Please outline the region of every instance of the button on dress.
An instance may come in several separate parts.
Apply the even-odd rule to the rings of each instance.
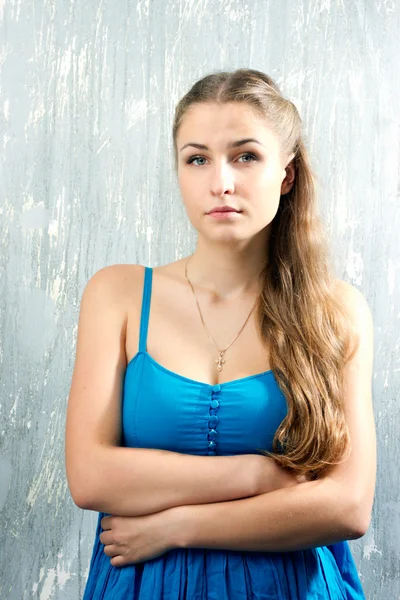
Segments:
[[[173,549],[154,559],[122,567],[113,567],[99,538],[102,531],[100,523],[105,513],[99,512],[89,572],[82,600],[365,600],[357,570],[347,541],[304,550],[275,552],[262,552],[199,548]],[[272,370],[215,385],[197,381],[180,375],[162,366],[147,353],[146,346],[152,285],[152,267],[145,267],[138,351],[127,366],[123,385],[122,416],[123,445],[130,447],[163,449],[181,453],[208,456],[258,453],[259,448],[271,450],[274,434],[287,413],[286,399],[278,386]]]

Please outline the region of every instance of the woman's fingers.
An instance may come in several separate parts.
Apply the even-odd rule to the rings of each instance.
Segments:
[[[105,545],[113,543],[114,539],[114,536],[112,530],[108,530],[103,532],[102,532],[99,537],[100,542]]]
[[[116,556],[120,554],[120,551],[117,546],[113,544],[109,544],[104,546],[104,552],[107,556],[112,557]]]

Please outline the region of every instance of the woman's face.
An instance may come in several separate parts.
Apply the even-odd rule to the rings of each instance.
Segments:
[[[282,183],[287,174],[285,168],[293,154],[284,163],[280,153],[279,140],[266,121],[259,117],[249,105],[244,103],[229,103],[221,105],[210,102],[191,106],[183,118],[177,135],[178,171],[178,181],[184,204],[190,221],[198,232],[211,239],[244,240],[257,233],[270,224],[277,212],[281,194],[286,194],[293,185],[294,173],[293,162],[289,167],[287,180]],[[240,211],[222,219],[214,218],[207,213],[216,206],[228,205]],[[231,145],[250,138],[254,140],[235,146]]]

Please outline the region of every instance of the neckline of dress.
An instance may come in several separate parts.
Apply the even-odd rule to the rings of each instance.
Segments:
[[[153,364],[158,368],[166,373],[179,379],[195,385],[202,386],[209,388],[220,389],[220,388],[252,380],[264,376],[273,375],[273,370],[271,369],[262,372],[236,379],[216,384],[212,384],[189,378],[173,371],[163,366],[157,361],[146,351],[138,351],[132,358],[127,365],[126,372],[136,360],[139,355],[143,355]]]

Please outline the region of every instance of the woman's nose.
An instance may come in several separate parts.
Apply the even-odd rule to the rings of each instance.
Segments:
[[[229,166],[230,165],[219,165],[214,168],[212,176],[211,185],[211,189],[213,194],[217,196],[221,196],[226,193],[232,193],[234,190],[234,176]]]

